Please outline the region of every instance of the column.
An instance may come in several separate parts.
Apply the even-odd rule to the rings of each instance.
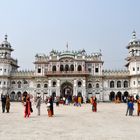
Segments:
[[[57,85],[56,96],[60,96],[60,80],[57,80]]]
[[[51,80],[48,80],[48,95],[51,96],[52,95],[51,90]]]
[[[86,90],[86,82],[83,78],[82,83],[83,87],[82,90],[82,94],[84,103],[86,103],[86,97],[87,99]]]
[[[77,96],[76,85],[77,87],[77,80],[74,80],[73,89],[73,96]]]

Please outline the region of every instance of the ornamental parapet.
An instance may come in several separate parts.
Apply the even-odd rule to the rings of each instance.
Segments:
[[[47,76],[88,76],[90,73],[87,71],[62,71],[64,72],[58,71],[54,71],[56,72],[50,71],[48,71],[44,74]]]
[[[103,70],[103,76],[129,76],[130,72],[127,70]]]
[[[16,71],[11,73],[11,76],[16,77],[30,77],[34,76],[34,71],[30,71],[26,70],[28,71],[24,70],[26,71]]]

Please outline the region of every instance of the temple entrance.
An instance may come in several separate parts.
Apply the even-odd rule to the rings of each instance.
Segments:
[[[72,101],[73,91],[73,86],[70,82],[66,82],[61,85],[60,96],[61,98],[66,97],[64,98],[69,98],[70,101]]]

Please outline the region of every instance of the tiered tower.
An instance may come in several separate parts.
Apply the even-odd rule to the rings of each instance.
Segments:
[[[17,60],[16,60],[11,57],[11,53],[13,50],[10,43],[7,40],[7,35],[5,35],[5,39],[0,45],[0,93],[7,94],[9,92],[10,88],[10,76],[12,71],[16,71],[18,67],[17,62]]]
[[[129,54],[127,58],[126,57],[127,62],[126,66],[128,69],[130,73],[130,85],[131,89],[130,90],[130,94],[131,94],[135,95],[140,93],[140,40],[137,38],[136,33],[137,32],[133,31],[132,36],[132,38],[127,46],[127,48],[129,52]]]

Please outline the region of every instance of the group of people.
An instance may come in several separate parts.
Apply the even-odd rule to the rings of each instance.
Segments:
[[[127,105],[126,116],[129,115],[129,116],[133,116],[134,106],[135,101],[137,104],[137,114],[139,117],[140,113],[140,99],[138,96],[136,100],[135,100],[133,96],[128,96],[127,99]]]
[[[133,96],[128,96],[126,102],[127,100],[127,105],[126,116],[129,115],[129,116],[133,116],[134,108],[134,103],[137,102],[137,114],[139,117],[140,113],[140,99],[138,96],[136,101]],[[32,104],[30,99],[30,95],[28,94],[24,94],[22,98],[22,102],[24,106],[24,116],[25,118],[30,116],[33,111]],[[48,113],[48,116],[51,117],[54,115],[54,111],[53,106],[54,101],[56,102],[56,106],[59,106],[60,100],[60,98],[58,97],[55,98],[55,101],[54,99],[51,95],[50,97],[47,97],[45,101]],[[5,94],[1,94],[2,109],[2,113],[4,113],[6,110],[8,114],[10,110],[10,98],[8,94],[4,95]],[[42,100],[40,94],[37,94],[37,95],[34,101],[35,101],[35,103],[37,110],[37,115],[40,115],[41,104]],[[93,112],[97,112],[97,100],[96,96],[93,96],[90,98],[90,102],[92,106],[92,110]],[[80,96],[74,96],[72,99],[73,104],[74,102],[74,106],[81,106],[82,102],[82,97]],[[66,100],[64,100],[64,104],[66,104]]]
[[[5,113],[5,109],[6,110],[8,114],[10,110],[10,98],[8,94],[7,95],[1,94],[1,98],[2,106],[2,113]]]
[[[22,102],[24,106],[25,110],[24,108],[24,116],[25,118],[30,116],[33,111],[32,104],[30,100],[30,95],[29,94],[25,94],[24,96],[23,94]],[[53,101],[52,97],[46,98],[46,101],[45,102],[47,105],[48,116],[51,117],[54,115],[53,106]],[[40,109],[41,111],[41,101],[42,103],[41,99],[42,100],[40,95],[38,93],[37,96],[36,96],[34,101],[37,109],[37,114],[39,117],[41,113]]]

